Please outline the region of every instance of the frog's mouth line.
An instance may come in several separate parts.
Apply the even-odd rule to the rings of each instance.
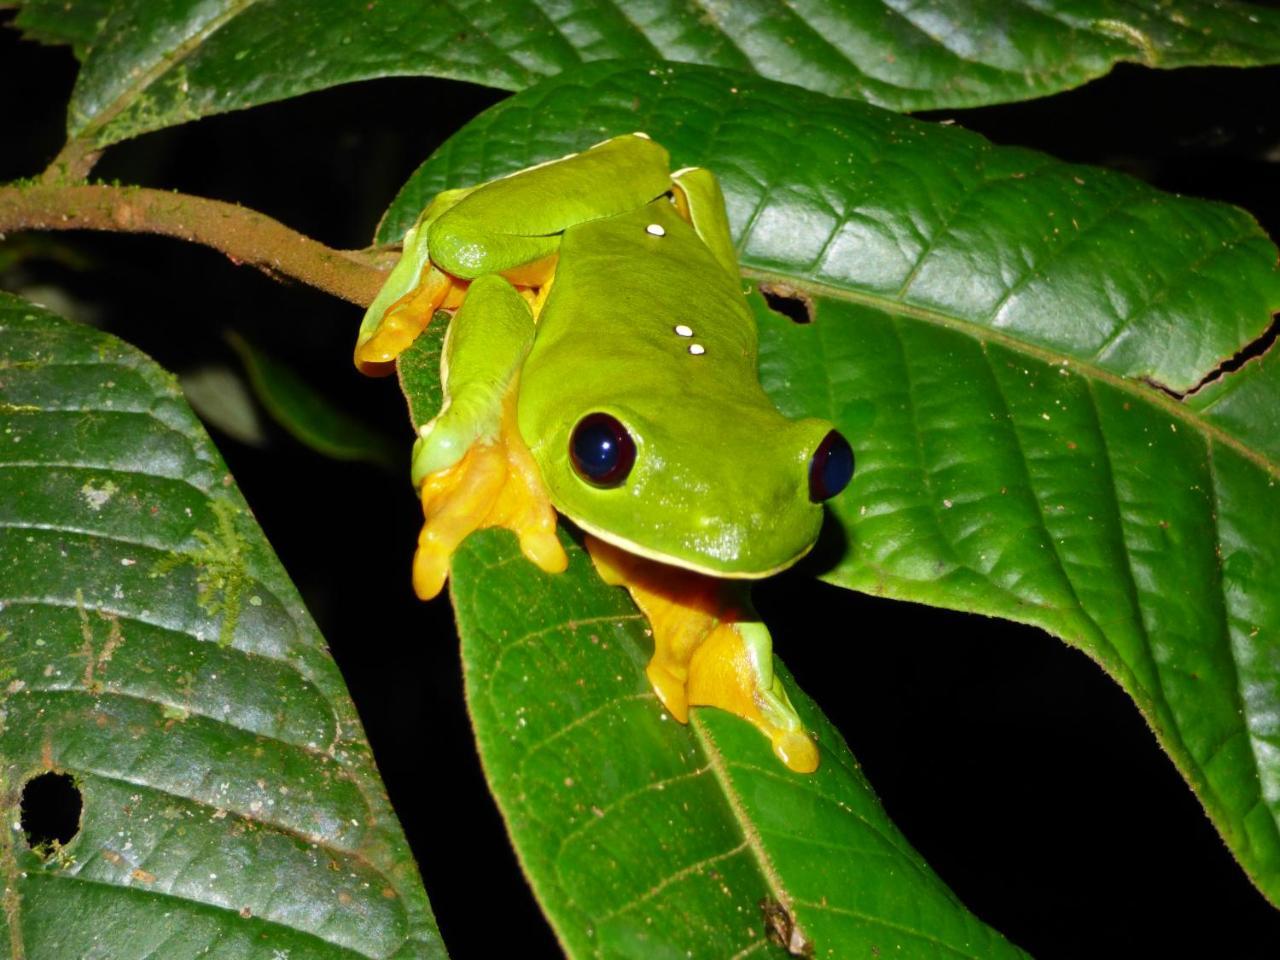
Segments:
[[[728,571],[720,570],[655,551],[583,520],[565,511],[557,505],[557,510],[585,532],[596,538],[627,552],[661,564],[687,570],[691,572],[719,579],[748,580],[764,579],[779,573],[795,565],[812,550],[816,543],[816,539],[794,556],[775,566],[758,572]]]

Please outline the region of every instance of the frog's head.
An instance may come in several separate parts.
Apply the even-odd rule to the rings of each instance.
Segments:
[[[654,409],[654,398],[615,389],[611,398],[571,416],[556,416],[531,446],[556,508],[588,532],[627,551],[687,569],[722,577],[751,578],[767,576],[792,565],[814,546],[823,520],[822,502],[844,490],[853,473],[853,453],[848,443],[827,420],[787,420],[762,395],[745,404],[694,404],[683,410],[679,399]]]

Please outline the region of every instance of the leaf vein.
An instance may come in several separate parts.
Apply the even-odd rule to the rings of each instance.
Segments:
[[[852,809],[847,802],[838,799],[808,784],[799,787],[791,780],[774,771],[752,764],[739,761],[728,761],[725,767],[746,770],[762,776],[782,782],[788,786],[819,798],[844,813],[850,815],[865,827],[894,853],[912,865],[920,875],[931,882],[936,881],[918,854],[902,847],[879,827],[862,814]],[[768,830],[772,835],[790,836],[784,832],[777,830]]]
[[[197,900],[175,893],[159,890],[145,889],[132,885],[117,884],[81,876],[77,873],[43,871],[28,876],[37,877],[44,881],[53,880],[108,888],[119,893],[147,898],[172,900],[202,908],[228,913],[240,918],[239,909],[212,901]],[[336,947],[352,956],[370,960],[382,960],[381,955],[368,954],[341,943],[325,937],[318,933],[265,917],[254,917],[260,923],[281,928],[313,939],[331,948]]]
[[[846,908],[808,901],[795,901],[795,907],[835,913],[852,917],[868,923],[922,940],[957,956],[967,958],[967,960],[984,960],[983,956],[972,953],[946,942],[931,934],[881,918]]]
[[[1241,727],[1241,732],[1245,734],[1253,767],[1253,778],[1257,791],[1254,807],[1262,805],[1269,815],[1268,820],[1272,827],[1273,837],[1280,834],[1280,828],[1276,821],[1276,811],[1264,802],[1262,779],[1263,759],[1258,755],[1257,742],[1250,729],[1251,713],[1250,707],[1241,685],[1240,669],[1231,642],[1231,630],[1228,605],[1228,596],[1223,565],[1218,493],[1219,481],[1213,444],[1211,440],[1206,445],[1206,464],[1209,475],[1209,492],[1213,534],[1213,553],[1217,575],[1217,595],[1221,600],[1218,609],[1221,615],[1221,636],[1227,645],[1227,659],[1231,664],[1233,676],[1232,690],[1235,695]],[[1245,831],[1244,842],[1249,842],[1249,834]]]
[[[648,890],[640,894],[623,905],[600,916],[595,922],[601,925],[640,906],[657,896],[668,887],[693,874],[700,872],[707,867],[733,857],[747,849],[747,842],[744,840],[736,846],[718,854],[702,858],[675,871],[665,877]]]
[[[640,787],[628,791],[610,799],[604,806],[593,810],[592,817],[559,838],[554,856],[558,860],[568,845],[583,834],[593,829],[611,813],[632,800],[649,793],[664,790],[669,786],[688,781],[693,781],[709,771],[707,765],[647,783]]]
[[[981,342],[980,348],[994,387],[995,396],[998,400],[1011,436],[1018,452],[1017,460],[1031,500],[1035,506],[1043,538],[1041,544],[1047,546],[1054,559],[1055,565],[1079,614],[1084,618],[1085,624],[1093,633],[1093,639],[1101,646],[1111,647],[1109,638],[1085,606],[1064,560],[1058,543],[1050,529],[1043,503],[1032,476],[1025,447],[1002,384],[988,351],[986,342]]]
[[[187,793],[128,775],[124,772],[107,770],[87,764],[81,765],[67,764],[67,768],[111,782],[144,789],[189,802],[212,812],[224,811],[242,820],[321,848],[334,854],[365,865],[380,876],[387,877],[386,872],[372,862],[367,855],[358,848],[345,846],[330,838],[311,833],[300,827],[266,817],[261,814],[221,804],[191,793]]]

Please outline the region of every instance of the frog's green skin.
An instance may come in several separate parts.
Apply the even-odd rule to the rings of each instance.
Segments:
[[[777,412],[757,381],[757,334],[737,276],[729,274],[667,199],[658,199],[634,211],[569,227],[563,235],[555,283],[538,322],[537,336],[522,369],[518,421],[558,510],[599,538],[651,559],[718,576],[755,577],[769,575],[793,563],[813,545],[822,522],[823,508],[809,500],[808,471],[813,453],[832,425],[818,420],[790,421]],[[599,410],[622,421],[637,443],[636,462],[625,484],[615,489],[597,489],[580,480],[566,455],[571,431],[584,414]],[[646,231],[651,223],[664,229],[660,237]],[[691,328],[692,337],[678,335],[676,326]]]
[[[815,450],[833,425],[818,419],[790,420],[777,411],[757,381],[757,333],[742,287],[719,187],[709,172],[693,169],[669,173],[667,151],[640,133],[615,138],[581,153],[475,187],[443,193],[429,206],[405,240],[404,255],[366,316],[360,342],[369,339],[389,306],[416,289],[428,265],[472,283],[448,330],[442,366],[446,402],[414,448],[414,485],[458,463],[470,448],[493,441],[502,428],[504,401],[518,387],[517,423],[554,508],[589,533],[633,555],[718,578],[759,578],[781,570],[805,555],[818,537],[824,510],[809,499],[808,470]],[[606,412],[624,424],[636,444],[635,464],[624,483],[610,490],[591,485],[575,473],[569,454],[571,432],[584,415]],[[774,676],[768,634],[761,623],[737,623],[757,683],[750,697],[768,716],[779,755],[777,730],[803,731]],[[554,280],[537,316],[509,279],[554,256]],[[686,220],[672,196],[682,199]]]
[[[756,328],[743,294],[718,188],[705,170],[677,173],[698,229],[683,220],[667,195],[673,187],[665,149],[635,134],[473,189],[447,193],[429,208],[406,249],[404,286],[385,289],[368,316],[408,290],[427,258],[453,276],[493,278],[472,288],[451,326],[446,347],[448,415],[436,419],[415,453],[414,481],[457,460],[473,440],[496,430],[501,394],[519,373],[518,426],[537,463],[555,508],[589,533],[641,556],[720,577],[766,577],[805,555],[817,538],[824,510],[809,499],[807,470],[814,451],[832,425],[817,419],[791,421],[780,414],[758,384]],[[583,416],[598,410],[613,415],[627,427],[637,446],[636,462],[626,483],[615,489],[594,488],[574,472],[568,454],[570,432]],[[497,274],[558,252],[555,281],[536,323],[524,301]],[[692,329],[692,338],[676,334],[680,324]]]

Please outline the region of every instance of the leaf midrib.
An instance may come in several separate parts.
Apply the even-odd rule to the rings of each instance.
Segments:
[[[690,726],[708,762],[708,767],[717,781],[744,838],[743,844],[750,853],[773,898],[783,907],[806,942],[812,945],[812,939],[794,914],[796,907],[830,911],[854,916],[871,924],[920,939],[966,960],[976,960],[975,956],[931,934],[902,925],[878,916],[801,900],[793,896],[772,862],[764,840],[747,810],[729,771],[730,763],[721,751],[710,730],[700,722],[695,710],[690,716]],[[914,859],[903,854],[896,844],[884,837],[892,850],[914,866],[919,866]],[[859,816],[861,822],[876,833],[881,832]],[[832,798],[823,797],[830,802],[836,802]],[[760,771],[774,777],[767,771]]]
[[[744,808],[735,788],[725,759],[709,730],[699,720],[695,712],[690,718],[690,725],[708,762],[708,767],[717,781],[748,848],[775,901],[782,905],[799,929],[793,913],[794,899],[774,867],[758,831]]]
[[[945,312],[885,298],[872,294],[782,272],[743,266],[742,275],[752,281],[783,284],[818,297],[830,298],[873,308],[888,314],[901,316],[960,332],[981,343],[993,342],[1053,366],[1073,369],[1082,375],[1108,384],[1118,390],[1143,402],[1152,404],[1214,441],[1228,447],[1274,478],[1280,479],[1280,465],[1207,419],[1178,399],[1086,360],[1031,343],[998,330]]]

